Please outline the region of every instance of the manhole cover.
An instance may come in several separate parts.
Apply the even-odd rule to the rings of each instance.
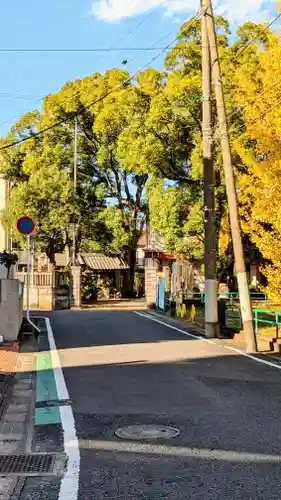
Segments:
[[[116,436],[122,439],[142,440],[145,439],[170,439],[176,437],[181,433],[178,429],[166,426],[152,425],[136,425],[134,426],[130,426],[123,428],[118,429],[115,433]]]
[[[0,475],[41,475],[48,474],[53,472],[56,460],[56,456],[51,454],[46,454],[22,455],[0,455]]]

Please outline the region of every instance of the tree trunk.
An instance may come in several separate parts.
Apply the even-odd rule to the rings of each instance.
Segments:
[[[51,265],[55,267],[56,263],[55,258],[55,248],[52,242],[48,245],[48,246],[46,250],[46,254],[48,258]]]
[[[127,262],[130,268],[126,271],[123,284],[123,296],[127,298],[134,298],[135,294],[134,289],[134,279],[135,275],[136,259],[136,248],[135,248],[128,250],[127,257]]]
[[[66,265],[69,266],[70,262],[70,248],[68,232],[65,230],[64,232],[63,230],[64,241],[64,245],[65,245],[64,249],[66,261]]]

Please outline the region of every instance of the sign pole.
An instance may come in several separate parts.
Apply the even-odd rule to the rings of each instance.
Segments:
[[[36,326],[30,318],[30,278],[31,258],[31,254],[30,235],[34,233],[36,228],[35,222],[31,217],[27,216],[23,216],[18,219],[17,224],[17,228],[20,233],[21,234],[26,237],[27,249],[27,268],[26,291],[26,318],[28,322],[32,327],[35,330],[40,334],[40,329]]]
[[[30,320],[30,235],[28,235],[26,236],[27,246],[27,274],[26,293],[27,302],[26,305],[26,312],[28,323]]]

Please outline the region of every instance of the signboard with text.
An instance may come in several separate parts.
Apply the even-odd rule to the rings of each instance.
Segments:
[[[226,324],[227,328],[234,330],[239,331],[242,329],[242,319],[240,309],[237,307],[232,307],[232,306],[227,308],[226,313]]]

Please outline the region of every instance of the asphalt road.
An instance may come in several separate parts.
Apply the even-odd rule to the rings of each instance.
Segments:
[[[116,311],[75,311],[52,313],[51,320],[62,367],[72,403],[81,457],[79,487],[79,500],[167,499],[172,500],[216,500],[280,499],[281,457],[281,371],[258,363],[221,347],[190,338],[180,333],[130,312]],[[142,441],[122,440],[114,435],[118,428],[137,424],[155,424],[175,427],[181,431],[179,436],[169,440]]]

